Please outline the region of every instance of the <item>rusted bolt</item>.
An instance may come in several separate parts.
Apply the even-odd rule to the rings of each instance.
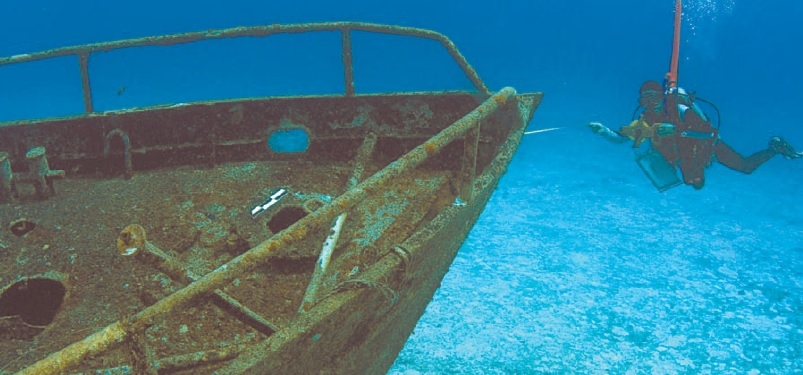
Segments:
[[[427,155],[430,156],[434,155],[437,151],[437,148],[434,142],[428,141],[424,143],[424,149]]]

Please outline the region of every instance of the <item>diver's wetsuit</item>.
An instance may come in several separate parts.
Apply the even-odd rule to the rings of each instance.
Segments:
[[[643,110],[638,119],[616,131],[609,128],[598,122],[589,122],[589,127],[595,132],[616,143],[623,143],[633,139],[633,147],[637,149],[643,141],[650,140],[651,149],[660,154],[666,163],[653,164],[653,158],[649,152],[641,155],[636,160],[656,186],[662,191],[677,184],[676,168],[680,169],[683,183],[700,190],[704,185],[704,171],[714,160],[733,170],[748,174],[777,154],[789,159],[803,158],[803,152],[798,152],[787,142],[780,137],[772,137],[769,142],[769,147],[746,157],[737,152],[719,138],[718,129],[712,126],[710,120],[681,88],[671,88],[667,91],[658,81],[647,81],[640,87],[639,104]]]
[[[695,110],[678,104],[678,95],[671,94],[667,96],[667,109],[677,108],[677,111],[669,111],[668,117],[669,122],[676,125],[675,142],[680,160],[677,164],[681,171],[684,183],[691,185],[698,189],[704,184],[704,170],[712,161],[716,161],[731,169],[747,174],[751,173],[759,166],[777,154],[771,147],[757,152],[747,157],[740,154],[719,138],[718,130],[714,127]],[[694,137],[700,134],[708,135],[708,137]]]
[[[771,147],[757,152],[747,157],[740,154],[720,139],[718,135],[718,130],[696,110],[685,104],[680,103],[678,93],[665,94],[665,102],[663,106],[653,109],[647,109],[640,115],[647,124],[665,123],[672,124],[676,130],[670,135],[663,135],[655,134],[651,139],[651,147],[658,151],[670,165],[680,169],[683,183],[699,189],[704,185],[704,169],[709,166],[712,161],[716,161],[731,169],[748,174],[753,172],[756,168],[779,153]],[[620,136],[624,136],[621,132],[617,132]]]

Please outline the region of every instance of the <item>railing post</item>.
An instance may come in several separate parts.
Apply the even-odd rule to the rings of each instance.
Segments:
[[[444,35],[438,34],[437,38],[447,51],[457,63],[464,72],[468,78],[482,94],[491,94],[491,92],[479,76],[476,71],[468,62],[452,41]]]
[[[354,96],[355,92],[353,70],[352,51],[350,31],[350,27],[345,27],[341,29],[342,49],[342,57],[344,68],[345,94],[347,96]]]
[[[78,54],[79,59],[79,63],[81,75],[82,87],[83,99],[86,113],[90,113],[94,112],[92,98],[91,87],[90,83],[88,66],[89,52],[82,52]]]

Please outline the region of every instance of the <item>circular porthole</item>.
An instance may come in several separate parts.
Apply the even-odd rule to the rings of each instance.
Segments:
[[[273,131],[267,139],[268,148],[272,151],[278,153],[299,153],[307,151],[310,141],[309,135],[305,129],[299,128],[284,128]]]

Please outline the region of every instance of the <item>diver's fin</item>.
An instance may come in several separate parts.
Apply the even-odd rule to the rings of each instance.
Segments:
[[[798,152],[786,141],[783,138],[775,136],[770,139],[769,144],[769,148],[788,159],[794,159],[798,158],[803,157],[803,152]]]

